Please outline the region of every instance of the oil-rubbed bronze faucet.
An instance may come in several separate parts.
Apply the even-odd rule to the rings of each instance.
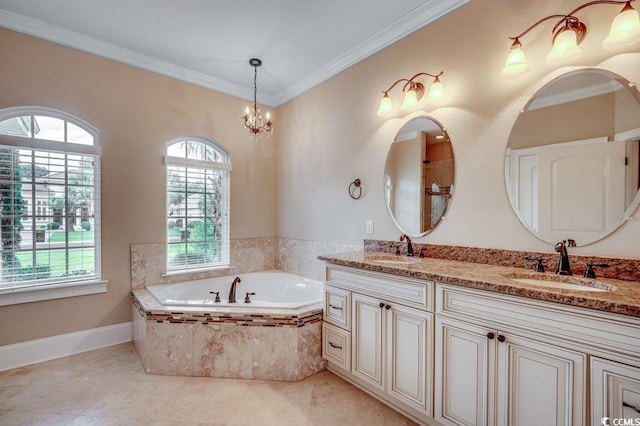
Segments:
[[[407,244],[407,256],[412,257],[414,256],[413,248],[412,243],[410,237],[405,234],[403,234],[400,236],[400,240],[401,242],[406,240]]]
[[[236,303],[236,289],[237,283],[241,282],[241,280],[239,276],[237,276],[234,280],[231,285],[228,299],[228,303]]]
[[[561,275],[572,275],[569,258],[568,256],[567,247],[575,247],[576,245],[575,240],[567,239],[557,243],[556,242],[555,249],[556,252],[560,253],[560,257],[557,269],[556,270],[556,274]]]

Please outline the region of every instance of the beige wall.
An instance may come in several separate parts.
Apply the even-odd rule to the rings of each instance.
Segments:
[[[431,233],[418,242],[553,252],[553,247],[532,236],[519,222],[511,208],[505,191],[503,158],[508,136],[520,110],[543,85],[559,75],[579,67],[604,67],[633,81],[640,81],[640,55],[638,48],[603,50],[601,44],[618,7],[599,5],[580,11],[580,17],[589,25],[589,33],[581,45],[582,55],[569,66],[551,66],[544,59],[551,46],[551,22],[536,29],[521,40],[532,70],[518,80],[508,80],[499,75],[511,45],[507,36],[522,31],[539,19],[552,13],[565,13],[581,3],[575,1],[529,0],[515,1],[493,0],[472,0],[468,4],[356,65],[281,107],[278,114],[288,119],[280,127],[281,160],[278,165],[278,237],[356,244],[366,238],[397,240],[400,233],[389,218],[385,207],[382,180],[387,150],[396,133],[408,119],[420,114],[399,113],[387,119],[376,116],[382,90],[399,78],[406,78],[420,72],[436,73],[444,69],[443,81],[447,95],[446,101],[438,106],[422,103],[422,108],[445,126],[450,136],[454,151],[456,170],[455,192],[445,220]],[[612,235],[594,244],[573,249],[572,253],[639,258],[640,213],[636,212],[633,219]],[[365,196],[357,201],[350,199],[345,188],[356,176],[368,187]],[[375,235],[365,235],[366,220],[375,220]],[[396,89],[389,94],[397,107],[403,97]]]
[[[102,248],[103,276],[109,280],[108,293],[10,306],[0,308],[0,345],[123,322],[130,321],[130,244],[164,241],[164,187],[165,172],[162,160],[165,141],[181,135],[195,135],[213,139],[230,150],[232,163],[231,224],[231,238],[275,236],[276,204],[275,200],[277,136],[267,141],[250,142],[242,129],[241,122],[245,101],[34,38],[0,29],[0,108],[22,105],[40,105],[62,110],[84,119],[100,130],[103,149],[102,163]]]

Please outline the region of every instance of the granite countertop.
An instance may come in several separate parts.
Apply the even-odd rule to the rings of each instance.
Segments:
[[[539,300],[558,303],[631,316],[640,317],[640,282],[599,278],[589,279],[577,276],[563,277],[550,273],[537,273],[527,269],[430,258],[409,258],[412,263],[401,263],[407,257],[391,255],[387,253],[367,252],[354,252],[330,254],[318,256],[318,259],[334,264],[435,281],[450,284]],[[550,287],[516,282],[512,278],[529,278],[553,281],[570,280],[576,284],[602,288],[608,291],[588,291]],[[390,260],[400,260],[399,263],[379,263]]]

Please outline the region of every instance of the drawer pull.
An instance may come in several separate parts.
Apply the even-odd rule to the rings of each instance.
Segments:
[[[504,335],[499,335],[498,337],[498,341],[501,342],[505,342],[506,338]]]
[[[495,337],[495,333],[491,332],[490,331],[487,335],[487,337],[489,340],[493,340]]]
[[[331,304],[329,304],[329,307],[333,309],[339,310],[343,310],[343,308],[338,306],[335,306]]]
[[[344,349],[340,346],[336,345],[329,341],[330,342],[328,342],[331,347],[337,349]]]
[[[382,309],[385,305],[385,303],[381,302],[379,304],[380,309],[381,307]]]

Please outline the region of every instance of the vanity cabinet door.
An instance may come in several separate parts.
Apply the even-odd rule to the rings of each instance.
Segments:
[[[380,390],[384,389],[382,368],[384,364],[383,339],[384,325],[383,318],[384,304],[380,300],[362,295],[354,292],[352,298],[353,313],[352,354],[352,373],[359,378]]]
[[[489,409],[489,402],[493,402],[495,354],[496,332],[486,328],[447,318],[437,317],[436,321],[435,388],[435,419],[446,425],[489,425],[494,421],[490,418],[493,414]]]
[[[391,304],[386,314],[387,328],[387,393],[393,398],[431,417],[432,413],[431,399],[433,346],[432,342],[433,334],[433,314],[402,306]]]
[[[498,388],[497,396],[498,416],[497,425],[540,426],[538,425],[577,426],[585,424],[585,400],[586,354],[543,343],[508,333],[499,332],[497,338],[497,366]]]
[[[618,362],[592,357],[591,362],[591,418],[593,424],[602,424],[601,420],[606,417],[612,419],[634,419],[629,423],[623,423],[634,425],[640,424],[640,368],[627,365]]]

